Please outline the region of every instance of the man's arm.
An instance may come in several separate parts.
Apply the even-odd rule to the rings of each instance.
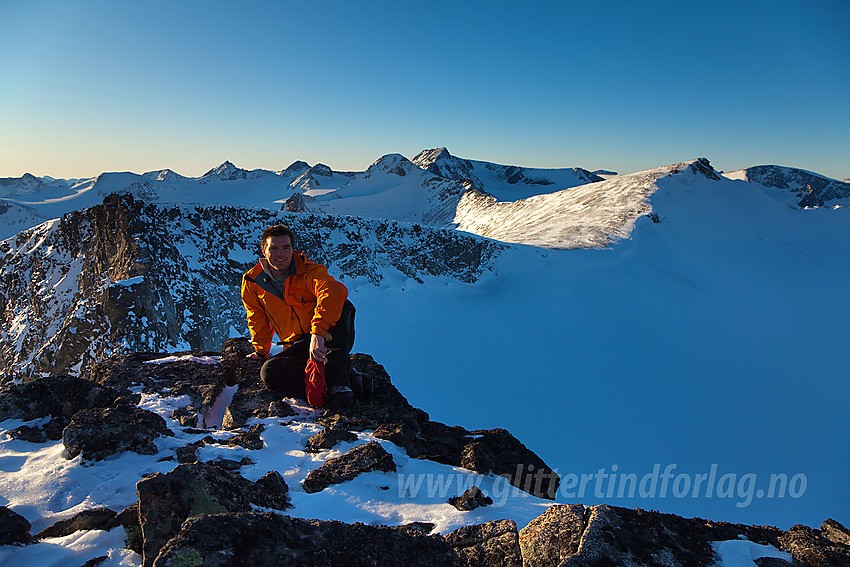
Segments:
[[[324,337],[327,332],[341,317],[343,307],[348,295],[346,286],[331,277],[323,266],[318,266],[312,281],[313,291],[316,298],[316,305],[311,322],[311,334]]]
[[[241,289],[241,296],[247,315],[248,327],[251,335],[256,357],[264,359],[268,357],[273,336],[273,330],[267,314],[258,297],[254,288],[249,284],[247,280],[243,277]]]
[[[348,294],[347,288],[328,274],[324,267],[318,267],[313,281],[313,292],[316,297],[316,306],[311,323],[310,359],[321,363],[326,361],[327,350],[324,343],[324,339],[327,332],[339,319]]]

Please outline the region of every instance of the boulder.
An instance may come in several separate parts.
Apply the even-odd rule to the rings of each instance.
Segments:
[[[357,435],[346,430],[323,428],[322,431],[310,437],[305,448],[305,452],[314,453],[333,448],[338,442],[352,442],[357,440]]]
[[[460,496],[448,498],[448,503],[461,511],[470,511],[480,507],[491,505],[493,501],[490,497],[486,496],[477,486],[473,486]]]
[[[76,413],[63,433],[63,442],[69,459],[81,454],[84,460],[101,460],[111,455],[125,451],[131,451],[141,454],[157,454],[157,449],[153,441],[160,435],[173,436],[172,432],[167,428],[165,420],[157,414],[134,406],[120,404],[114,407],[85,410]]]
[[[83,511],[71,518],[59,521],[39,532],[35,537],[39,539],[54,537],[61,537],[69,535],[81,530],[110,530],[117,513],[107,508],[103,507]]]
[[[22,516],[4,506],[0,506],[0,545],[8,545],[18,543],[28,543],[33,539],[30,534],[31,524]]]
[[[396,466],[390,454],[380,446],[378,442],[373,441],[366,444],[357,446],[341,456],[327,461],[318,468],[310,472],[302,483],[305,492],[310,493],[318,492],[333,484],[338,484],[354,478],[360,474],[373,471],[396,472]]]
[[[263,442],[259,435],[264,431],[264,425],[259,423],[251,426],[247,431],[241,432],[227,439],[224,444],[228,446],[240,446],[250,450],[258,450],[263,448]]]
[[[499,520],[476,525],[466,526],[460,528],[443,536],[445,540],[453,549],[457,556],[457,564],[461,566],[480,566],[523,567],[523,558],[518,539],[517,525],[511,520]]]
[[[151,567],[161,547],[178,532],[182,523],[188,518],[201,514],[214,514],[248,512],[252,510],[252,505],[281,510],[289,507],[288,491],[285,483],[278,473],[272,471],[255,484],[236,474],[232,474],[222,468],[204,463],[180,464],[168,474],[157,473],[137,483],[137,492],[139,499],[138,510],[143,541],[143,562],[146,567]]]
[[[10,437],[37,443],[61,439],[63,430],[78,411],[109,406],[120,396],[117,391],[80,378],[68,376],[56,376],[37,379],[28,383],[12,385],[0,389],[0,421],[8,419],[20,419],[26,421],[49,417],[50,419],[39,425],[27,425],[16,428],[8,432]]]
[[[153,565],[157,567],[180,565],[238,565],[242,567],[265,567],[269,565],[310,566],[344,565],[350,567],[385,565],[428,566],[440,567],[457,565],[456,555],[445,539],[426,535],[411,529],[296,518],[268,512],[206,515],[192,517],[183,524],[178,534],[163,547]]]
[[[143,543],[142,532],[139,515],[139,503],[135,502],[116,515],[112,522],[109,529],[111,529],[120,525],[124,528],[126,534],[125,541],[125,547],[135,552],[141,556],[143,552]]]

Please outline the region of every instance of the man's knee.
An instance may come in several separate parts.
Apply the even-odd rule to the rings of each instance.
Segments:
[[[265,362],[261,368],[260,373],[260,378],[267,388],[274,391],[288,393],[292,394],[300,392],[304,387],[304,368],[305,364],[299,364],[295,361],[286,358],[272,357]]]

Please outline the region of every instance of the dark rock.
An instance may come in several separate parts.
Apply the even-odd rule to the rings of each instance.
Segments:
[[[222,468],[229,471],[233,471],[237,470],[243,466],[254,464],[254,461],[249,458],[244,457],[239,461],[219,457],[212,461],[208,461],[208,464]]]
[[[28,543],[33,539],[30,534],[31,524],[22,516],[4,506],[0,506],[0,545],[8,545],[18,543]]]
[[[178,463],[184,464],[197,462],[197,450],[205,444],[203,440],[201,440],[185,446],[179,447],[175,450],[175,453]]]
[[[786,533],[779,537],[779,541],[785,549],[789,551],[797,562],[814,567],[841,567],[850,565],[850,546],[847,542],[848,532],[846,528],[839,523],[830,519],[822,524],[821,529],[815,530],[803,525],[792,526]]]
[[[523,567],[523,558],[518,539],[517,525],[511,520],[499,520],[476,525],[462,527],[444,536],[445,541],[451,545],[457,555],[457,564],[461,566],[485,566],[496,565],[504,567]]]
[[[67,376],[53,376],[26,383],[7,386],[0,390],[0,421],[7,419],[19,419],[27,421],[47,417],[53,418],[42,425],[21,426],[8,432],[10,437],[37,443],[60,439],[63,430],[75,413],[82,410],[110,406],[120,395],[112,389],[103,387],[93,382],[79,378]]]
[[[126,534],[125,543],[125,547],[141,555],[143,552],[143,541],[141,525],[139,515],[139,503],[136,502],[126,508],[113,519],[110,529],[121,525],[124,529]]]
[[[409,530],[412,530],[425,535],[429,534],[433,531],[436,526],[435,524],[428,522],[418,522],[412,522],[405,524],[399,527]]]
[[[8,437],[18,440],[21,440],[33,443],[41,443],[47,440],[46,432],[44,432],[42,428],[34,426],[21,426],[7,432]]]
[[[373,432],[374,437],[387,440],[401,447],[405,447],[414,446],[421,431],[421,426],[419,422],[412,418],[408,418],[402,423],[390,423],[380,424]]]
[[[822,207],[825,205],[823,197],[818,193],[816,193],[809,183],[807,184],[805,190],[805,195],[798,203],[798,207]]]
[[[265,475],[256,481],[256,484],[266,490],[271,494],[284,495],[288,493],[288,485],[278,471],[268,471]]]
[[[39,532],[35,537],[39,539],[54,537],[61,537],[69,535],[81,530],[109,530],[112,526],[113,521],[116,516],[115,512],[107,508],[98,508],[84,511],[71,518],[59,521]]]
[[[475,438],[465,446],[461,455],[460,466],[483,474],[494,473],[507,479],[510,484],[528,493],[540,498],[555,499],[561,478],[553,471],[534,453],[507,431],[503,429],[472,431]]]
[[[42,425],[22,426],[8,431],[7,434],[10,438],[22,440],[34,443],[41,443],[47,440],[57,440],[61,439],[64,428],[70,420],[64,417],[57,417],[51,419]]]
[[[179,465],[167,474],[158,473],[137,483],[137,493],[139,497],[139,516],[143,539],[143,560],[146,567],[152,565],[161,547],[176,534],[185,519],[201,514],[217,514],[231,512],[250,512],[252,504],[284,511],[289,505],[285,482],[268,475],[263,484],[250,482],[238,475],[230,473],[221,468],[204,463]]]
[[[91,381],[69,376],[54,376],[35,380],[22,384],[7,386],[0,390],[0,421],[8,419],[21,419],[26,421],[48,416],[70,418],[79,410],[110,406],[118,397],[118,393],[110,388],[105,388]]]
[[[81,567],[95,567],[102,564],[104,562],[109,559],[109,556],[99,556],[91,559],[83,563]]]
[[[317,493],[332,484],[338,484],[354,478],[360,474],[367,472],[376,471],[392,472],[396,471],[396,466],[390,454],[383,449],[378,442],[373,441],[366,444],[355,447],[340,457],[329,460],[318,468],[310,472],[302,484],[306,493]]]
[[[264,429],[264,425],[259,423],[253,425],[246,431],[234,435],[225,441],[224,444],[230,446],[240,446],[250,450],[258,450],[263,448],[263,442],[259,435]]]
[[[260,513],[204,515],[188,519],[182,526],[178,535],[163,546],[154,566],[199,565],[238,565],[242,567],[265,567],[271,564],[291,566],[322,566],[343,565],[350,567],[385,565],[428,566],[453,566],[457,564],[456,555],[445,540],[407,529],[296,518],[266,512]]]
[[[181,426],[193,428],[199,425],[198,415],[196,413],[185,408],[177,408],[172,411],[171,418],[177,421]]]
[[[473,486],[460,496],[448,498],[448,503],[461,511],[470,511],[480,507],[491,505],[494,501],[489,497],[484,495],[482,491],[477,486]]]
[[[125,451],[131,451],[142,454],[154,454],[158,451],[153,441],[159,435],[174,436],[167,427],[164,419],[152,412],[136,407],[121,404],[115,407],[86,410],[76,413],[63,433],[63,443],[66,448],[68,458],[73,458],[82,453],[83,460],[101,460],[113,454]]]
[[[580,567],[619,565],[649,566],[660,565],[698,567],[714,566],[718,558],[712,546],[712,542],[744,538],[759,544],[781,548],[778,537],[782,532],[776,528],[739,525],[698,519],[686,519],[672,514],[599,505],[588,509],[580,505],[567,506],[553,505],[521,531],[519,537],[527,567],[563,564]]]
[[[314,453],[333,448],[338,442],[351,442],[357,440],[357,435],[348,431],[337,429],[332,429],[324,428],[322,431],[310,437],[305,448],[305,452]]]
[[[296,415],[296,413],[289,404],[280,400],[275,400],[270,403],[267,412],[269,417],[284,417]]]

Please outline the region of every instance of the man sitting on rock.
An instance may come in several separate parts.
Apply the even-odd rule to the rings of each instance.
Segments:
[[[324,364],[328,402],[333,405],[346,405],[352,401],[353,394],[350,388],[351,365],[349,356],[354,340],[354,306],[347,299],[348,289],[328,274],[326,267],[310,260],[301,252],[293,249],[296,237],[285,225],[274,225],[265,229],[261,237],[262,258],[242,278],[241,293],[255,352],[247,356],[266,360],[259,373],[266,387],[289,396],[305,397],[305,368],[309,360]],[[271,342],[275,333],[285,346],[283,351],[270,357]]]

